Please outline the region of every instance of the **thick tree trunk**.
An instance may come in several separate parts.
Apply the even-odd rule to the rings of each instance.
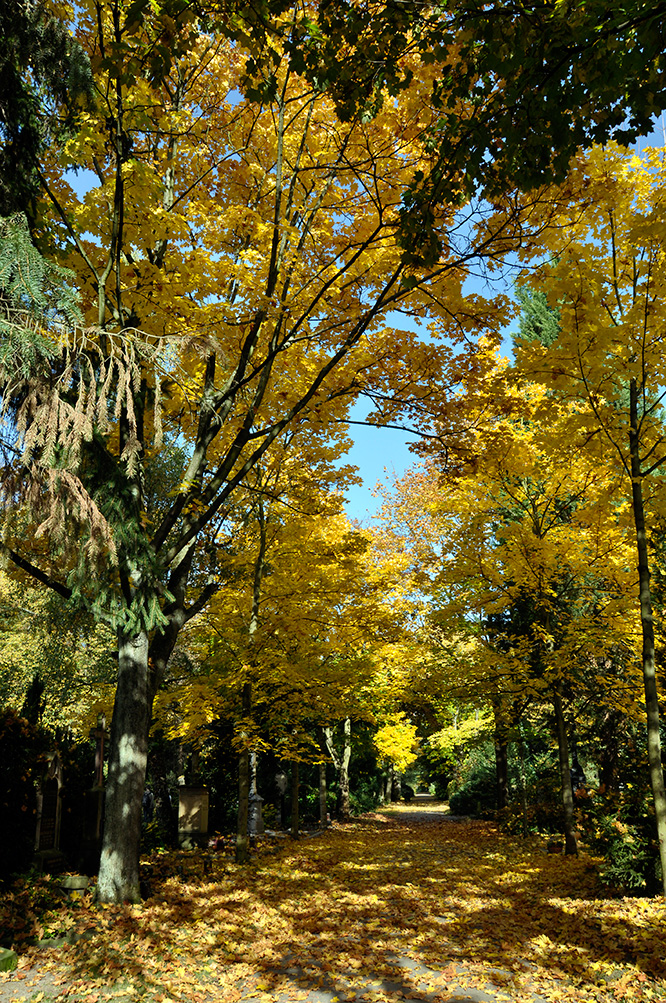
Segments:
[[[578,855],[578,847],[575,826],[574,807],[567,732],[560,693],[556,689],[553,693],[553,705],[555,713],[559,755],[559,761],[564,818],[565,855]]]
[[[632,487],[632,499],[637,548],[642,636],[642,662],[647,721],[647,744],[649,771],[655,810],[663,891],[666,895],[666,796],[661,754],[660,721],[655,660],[655,645],[648,548],[646,532],[641,467],[639,454],[638,409],[638,391],[636,381],[632,380],[630,386],[630,444]]]
[[[291,772],[291,837],[296,840],[299,838],[299,765],[298,761],[293,761]]]
[[[245,864],[250,860],[248,826],[248,820],[250,781],[250,753],[248,747],[242,749],[239,755],[239,766],[238,770],[239,784],[239,801],[237,823],[237,830],[235,854],[235,860],[237,864]],[[246,682],[243,687],[242,696],[242,714],[244,719],[248,719],[251,712],[251,682]]]
[[[139,871],[142,801],[145,783],[149,722],[148,663],[148,638],[145,631],[130,637],[118,631],[118,676],[111,730],[111,745],[105,803],[105,824],[98,882],[98,900],[104,903],[140,902]]]
[[[346,717],[343,728],[343,746],[342,755],[339,755],[335,747],[333,737],[333,730],[330,726],[321,729],[322,740],[330,756],[336,771],[336,779],[338,791],[337,796],[337,810],[339,817],[348,818],[350,814],[349,785],[349,765],[351,757],[351,719]]]

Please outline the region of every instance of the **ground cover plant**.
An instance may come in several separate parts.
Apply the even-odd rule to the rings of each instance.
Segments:
[[[246,1000],[446,1000],[473,988],[484,989],[496,1000],[526,1001],[535,998],[576,1001],[646,1001],[666,995],[666,964],[663,959],[666,913],[662,900],[611,897],[598,882],[595,861],[583,852],[577,859],[546,854],[544,841],[509,838],[485,821],[454,821],[418,802],[366,815],[315,838],[283,843],[278,851],[258,854],[250,865],[239,868],[223,855],[211,859],[200,852],[151,858],[152,895],[142,905],[98,907],[77,903],[75,929],[82,939],[56,950],[21,949],[19,970],[2,975],[0,1001],[48,1000],[60,994],[77,1002],[139,998],[156,1003],[171,1001]]]

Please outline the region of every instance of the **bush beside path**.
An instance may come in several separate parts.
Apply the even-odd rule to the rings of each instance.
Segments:
[[[18,970],[0,974],[0,1003],[47,1003],[56,998],[88,1003],[138,998],[150,1003],[237,1003],[241,1001],[331,1003],[404,1000],[539,1003],[570,1000],[574,1003],[638,1003],[666,996],[666,909],[663,899],[611,898],[598,885],[595,862],[584,856],[569,858],[546,854],[543,844],[508,838],[486,822],[447,819],[442,806],[415,802],[335,826],[318,838],[282,843],[274,853],[268,844],[246,868],[206,853],[157,854],[150,859],[152,894],[141,906],[96,908],[87,901],[75,909],[63,905],[62,923],[69,926],[69,942],[54,950],[17,945],[20,954]]]

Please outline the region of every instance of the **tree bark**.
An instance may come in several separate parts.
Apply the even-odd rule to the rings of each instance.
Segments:
[[[322,761],[319,765],[319,813],[320,827],[324,828],[328,826],[327,795],[326,770],[326,762]]]
[[[292,764],[291,815],[291,837],[295,840],[299,839],[299,763],[295,759]]]
[[[508,801],[508,742],[504,733],[500,733],[496,732],[494,746],[495,750],[496,772],[496,805],[498,812],[506,808]]]
[[[340,760],[338,783],[338,809],[340,816],[344,819],[349,818],[350,814],[350,796],[349,773],[349,765],[351,757],[351,720],[348,716],[344,721],[343,732],[344,737],[343,744],[343,751]]]
[[[337,810],[339,817],[348,818],[350,814],[349,785],[349,766],[351,755],[351,719],[346,717],[343,727],[343,746],[342,755],[339,755],[333,741],[333,729],[329,727],[322,728],[322,738],[336,770],[337,791]]]
[[[555,689],[553,693],[553,705],[555,713],[559,755],[559,761],[564,818],[565,855],[578,855],[578,847],[575,826],[574,807],[567,732],[560,693]]]
[[[599,787],[606,793],[611,793],[617,791],[619,762],[619,750],[617,738],[622,721],[622,716],[619,711],[609,710],[604,713],[600,726],[599,761]]]
[[[111,745],[105,803],[105,823],[98,881],[98,900],[103,903],[140,902],[139,863],[142,800],[146,775],[149,719],[148,676],[148,638],[145,632],[130,636],[118,631],[118,676],[111,730]]]
[[[661,752],[659,706],[656,673],[654,627],[651,594],[649,557],[646,530],[641,467],[639,451],[638,406],[638,388],[635,379],[630,383],[630,449],[633,510],[637,548],[641,622],[642,632],[642,663],[647,721],[647,744],[649,772],[655,810],[663,892],[666,896],[666,797]]]
[[[239,754],[239,801],[237,821],[237,831],[235,853],[235,863],[244,864],[250,860],[248,829],[248,819],[250,780],[249,748],[244,747]],[[244,719],[248,719],[251,712],[251,682],[246,682],[243,687],[242,696],[242,714]]]

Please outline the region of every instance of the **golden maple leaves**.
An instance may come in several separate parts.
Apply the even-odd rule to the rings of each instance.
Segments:
[[[497,999],[525,1003],[535,995],[576,1003],[606,1003],[618,998],[647,1002],[666,988],[666,969],[662,955],[666,917],[659,901],[600,898],[592,860],[549,857],[536,841],[517,842],[485,823],[449,821],[419,805],[404,807],[394,814],[372,814],[301,845],[284,847],[278,855],[261,856],[251,868],[234,869],[217,856],[205,875],[199,852],[153,858],[153,896],[141,906],[78,911],[77,928],[87,939],[48,954],[30,952],[21,962],[26,984],[7,976],[3,987],[20,999],[39,970],[56,972],[71,1000],[127,998],[139,994],[152,1003],[186,1000],[309,1000],[316,991],[346,1001],[445,1000],[468,989],[482,989]],[[178,867],[192,872],[181,878],[172,873]]]

